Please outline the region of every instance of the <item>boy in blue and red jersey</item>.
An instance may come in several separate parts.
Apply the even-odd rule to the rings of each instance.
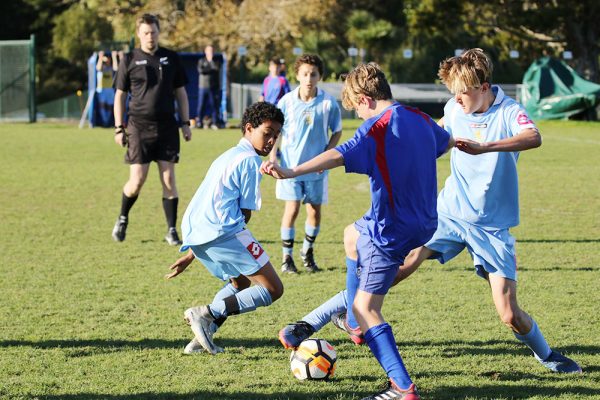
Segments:
[[[277,105],[280,99],[291,90],[289,83],[285,76],[280,74],[282,66],[281,58],[273,57],[269,63],[269,75],[263,80],[263,87],[259,101],[265,101]]]
[[[328,321],[324,316],[344,310],[351,305],[367,344],[389,378],[389,386],[382,392],[365,399],[379,398],[413,400],[419,399],[418,393],[403,364],[390,325],[385,322],[381,313],[383,301],[405,256],[417,245],[426,243],[436,230],[437,222],[436,202],[437,192],[436,159],[454,144],[449,134],[426,115],[415,109],[403,106],[392,99],[391,90],[384,74],[376,63],[360,64],[346,76],[342,95],[342,104],[347,109],[353,109],[365,121],[350,140],[292,169],[286,169],[270,162],[263,163],[262,170],[280,180],[344,165],[347,171],[369,175],[372,201],[369,211],[353,226],[358,235],[356,250],[358,256],[356,270],[348,269],[347,290],[339,293],[298,322],[284,327],[278,335],[285,348],[294,348]],[[347,296],[354,292],[356,297]]]

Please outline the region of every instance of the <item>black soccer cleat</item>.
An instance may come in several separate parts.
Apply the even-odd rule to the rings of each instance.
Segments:
[[[314,259],[313,249],[312,247],[308,249],[306,253],[300,252],[304,267],[308,270],[307,271],[312,273],[321,271],[320,270],[320,269],[317,265]]]
[[[298,272],[295,264],[291,256],[287,255],[286,255],[284,260],[282,264],[281,265],[281,271],[284,273],[290,273],[290,274]]]
[[[128,223],[128,218],[125,216],[120,215],[114,226],[112,233],[112,237],[115,241],[120,242],[124,241],[126,236],[126,232]]]
[[[166,242],[170,245],[175,246],[183,244],[179,237],[177,231],[175,227],[170,227],[165,237]]]

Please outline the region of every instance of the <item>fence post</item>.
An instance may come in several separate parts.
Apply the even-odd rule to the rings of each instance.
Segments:
[[[29,108],[29,123],[36,122],[37,118],[36,101],[36,86],[35,49],[35,34],[30,34],[30,51],[29,74],[30,81]]]

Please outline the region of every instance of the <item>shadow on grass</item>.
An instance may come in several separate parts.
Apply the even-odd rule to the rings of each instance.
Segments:
[[[314,393],[298,392],[270,393],[272,394],[244,392],[230,393],[207,391],[200,391],[189,393],[141,393],[120,395],[83,393],[41,396],[35,398],[47,400],[60,400],[88,399],[92,400],[107,399],[140,400],[144,399],[193,400],[213,400],[217,399],[224,400],[291,400],[321,399],[323,400],[332,399],[361,399],[360,395],[354,393],[342,392],[331,389],[319,391],[321,392],[317,397]]]
[[[600,243],[600,239],[518,239],[518,242],[523,243]]]
[[[597,398],[596,396],[600,395],[600,389],[592,389],[578,385],[574,385],[570,387],[555,387],[550,386],[546,387],[534,384],[512,384],[508,385],[500,384],[497,385],[492,384],[488,385],[468,386],[455,386],[449,387],[443,386],[437,387],[432,390],[423,393],[423,397],[429,399],[459,399],[467,397],[470,399],[527,399],[540,396],[551,398],[561,395],[562,396],[569,395],[574,399],[580,399],[588,397]]]
[[[32,347],[44,349],[61,348],[81,348],[86,347],[109,348],[116,348],[125,350],[136,349],[163,349],[178,348],[184,346],[189,342],[190,338],[174,339],[157,339],[147,338],[138,340],[124,339],[53,339],[36,341],[32,340],[0,340],[0,347]],[[517,340],[447,340],[435,341],[425,340],[421,341],[417,340],[406,341],[397,339],[398,349],[409,348],[413,349],[441,347],[452,356],[463,354],[481,355],[496,354],[513,355],[530,354]],[[221,338],[217,337],[214,342],[221,346],[228,347],[267,348],[282,347],[276,338]],[[561,352],[570,353],[580,353],[594,355],[600,353],[600,345],[568,345],[555,349]],[[328,339],[336,347],[355,346],[350,342],[345,340]]]

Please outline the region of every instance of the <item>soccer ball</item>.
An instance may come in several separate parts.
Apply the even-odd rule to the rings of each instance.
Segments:
[[[336,367],[337,356],[335,350],[331,344],[324,340],[311,338],[303,341],[298,348],[291,353],[290,360],[291,371],[296,378],[300,380],[326,380],[333,377]]]

